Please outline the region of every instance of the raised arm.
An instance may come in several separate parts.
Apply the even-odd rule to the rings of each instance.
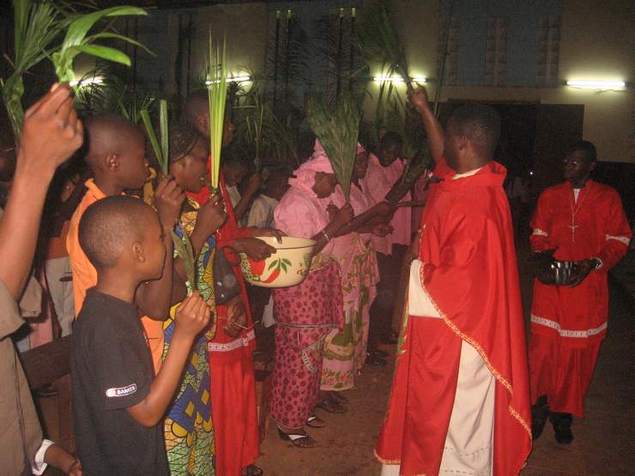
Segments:
[[[420,114],[428,139],[428,143],[433,160],[437,163],[441,160],[444,150],[444,132],[437,118],[430,107],[427,92],[423,87],[418,87],[413,93],[408,96],[410,100]]]
[[[25,112],[24,124],[17,159],[15,176],[4,215],[0,223],[0,278],[15,299],[19,297],[30,270],[36,243],[43,206],[48,188],[57,167],[62,163],[81,146],[83,139],[83,127],[73,106],[72,90],[68,87],[55,84],[47,94]]]

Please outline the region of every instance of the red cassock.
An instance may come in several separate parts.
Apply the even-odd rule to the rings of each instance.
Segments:
[[[626,253],[631,236],[631,231],[618,194],[613,188],[588,180],[576,199],[571,184],[566,182],[547,189],[541,194],[532,223],[531,246],[534,251],[556,249],[555,258],[564,261],[574,261],[597,257],[603,262],[601,268],[592,272],[580,285],[573,287],[546,285],[535,279],[531,320],[530,364],[532,399],[547,394],[550,410],[584,416],[583,401],[594,370],[601,341],[606,336],[608,315],[608,294],[607,273]]]
[[[224,252],[232,264],[241,288],[241,300],[247,314],[247,328],[237,337],[228,336],[223,330],[227,317],[227,305],[217,305],[216,309],[218,318],[215,337],[208,343],[210,368],[212,414],[214,423],[216,451],[215,471],[218,476],[238,476],[243,468],[254,463],[259,455],[259,437],[257,416],[255,380],[252,354],[255,348],[255,336],[246,288],[236,253],[225,247],[237,239],[252,236],[251,230],[238,227],[230,199],[222,179],[220,186],[227,213],[227,220],[217,233],[217,252]],[[203,204],[209,199],[209,192],[206,187],[202,192],[191,197]]]
[[[492,161],[471,177],[452,180],[454,173],[442,161],[434,172],[445,180],[432,186],[422,220],[419,258],[423,264],[420,281],[443,320],[408,316],[400,346],[387,414],[376,449],[376,455],[385,464],[400,464],[401,475],[438,474],[454,400],[462,341],[469,343],[480,355],[496,380],[495,395],[493,453],[493,475],[507,476],[519,473],[531,449],[529,390],[524,326],[510,212],[502,186],[506,170]]]

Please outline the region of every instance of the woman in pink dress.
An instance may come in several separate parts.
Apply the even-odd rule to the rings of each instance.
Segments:
[[[342,295],[339,263],[331,256],[332,248],[331,239],[343,225],[352,219],[352,209],[347,206],[339,210],[330,218],[326,206],[329,197],[334,193],[337,182],[328,158],[319,154],[294,171],[294,178],[289,180],[290,188],[276,208],[274,215],[276,228],[291,236],[315,239],[317,243],[308,276],[299,286],[274,290],[274,312],[277,322],[275,334],[275,360],[271,408],[271,416],[277,424],[280,437],[292,442],[295,446],[305,448],[315,446],[316,442],[305,430],[304,426],[321,427],[325,423],[313,414],[313,410],[319,399],[320,381],[324,337],[333,329],[339,328],[343,322]]]
[[[342,235],[333,240],[333,254],[340,264],[342,279],[342,289],[344,301],[344,327],[340,330],[334,330],[326,337],[321,387],[325,394],[318,407],[337,414],[346,410],[342,404],[347,401],[340,392],[353,388],[355,375],[360,371],[366,359],[366,349],[368,337],[369,310],[376,293],[376,285],[379,278],[376,255],[371,245],[371,229],[381,234],[381,230],[377,226],[365,224],[356,230],[352,225],[340,231]],[[372,205],[364,181],[368,166],[368,154],[360,144],[358,150],[349,200],[356,216],[360,215],[370,209]],[[345,199],[339,188],[331,199],[334,206],[341,206]],[[319,150],[315,153],[325,153]]]

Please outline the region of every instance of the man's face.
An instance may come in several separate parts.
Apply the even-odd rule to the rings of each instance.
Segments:
[[[393,163],[397,159],[401,157],[402,153],[402,144],[397,143],[393,143],[385,146],[382,146],[379,152],[379,157],[380,161],[383,166],[387,166]]]
[[[357,179],[361,179],[365,177],[368,169],[369,160],[369,156],[368,152],[364,151],[357,154],[354,165],[353,173],[353,177]]]
[[[189,153],[177,161],[181,164],[181,167],[173,168],[175,177],[180,187],[189,192],[198,193],[204,185],[208,183],[207,163],[208,159],[208,150],[202,139],[199,139]]]
[[[444,156],[448,165],[453,169],[456,170],[458,166],[461,149],[459,144],[460,142],[460,137],[458,134],[458,129],[452,120],[450,120],[447,127],[444,145]]]
[[[240,183],[246,176],[248,171],[246,167],[242,165],[233,163],[223,169],[223,175],[225,182],[227,186],[234,186]]]
[[[578,182],[583,180],[588,177],[595,166],[595,163],[587,158],[586,154],[580,150],[575,150],[565,157],[563,163],[565,180],[573,182]]]

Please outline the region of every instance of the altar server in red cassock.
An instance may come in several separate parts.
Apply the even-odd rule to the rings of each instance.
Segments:
[[[531,336],[529,352],[534,423],[532,427],[535,439],[541,434],[548,416],[553,425],[558,443],[569,444],[574,438],[571,430],[572,416],[582,417],[584,413],[584,398],[594,371],[601,342],[606,334],[608,314],[608,295],[607,272],[627,253],[631,232],[618,193],[612,188],[588,179],[596,161],[596,149],[589,141],[579,141],[564,161],[565,182],[547,189],[541,194],[532,223],[531,248],[537,252],[555,250],[555,260],[577,262],[578,270],[569,286],[548,285],[535,280],[531,318]]]
[[[433,143],[431,148],[437,161],[435,173],[443,179],[431,189],[420,230],[418,258],[412,262],[406,316],[387,415],[376,448],[376,454],[383,464],[382,475],[405,475],[470,474],[508,476],[520,473],[531,447],[529,389],[524,328],[510,211],[502,186],[506,171],[501,165],[491,161],[500,130],[500,119],[493,109],[478,105],[468,105],[455,110],[448,124],[443,159],[438,158]],[[426,101],[418,93],[412,101],[422,114],[427,131],[432,117]]]

